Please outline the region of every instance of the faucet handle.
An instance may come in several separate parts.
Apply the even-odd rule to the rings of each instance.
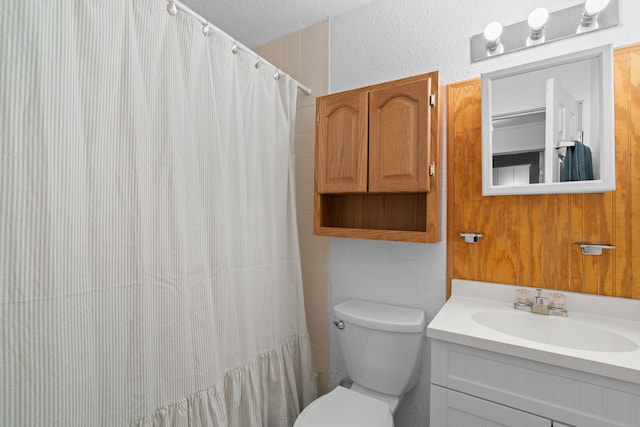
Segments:
[[[566,297],[563,293],[554,292],[550,294],[550,303],[552,308],[560,309],[564,309],[566,305]]]

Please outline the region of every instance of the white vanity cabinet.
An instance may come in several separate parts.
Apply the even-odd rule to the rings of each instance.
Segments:
[[[640,389],[636,384],[503,354],[434,339],[431,343],[431,427],[471,427],[500,426],[519,427],[523,426],[584,427],[640,427]]]

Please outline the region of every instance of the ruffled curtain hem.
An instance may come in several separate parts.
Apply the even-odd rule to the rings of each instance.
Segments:
[[[138,427],[157,426],[270,427],[291,427],[302,409],[317,397],[317,375],[313,370],[309,335],[288,337],[276,350],[261,354],[251,363],[228,372],[221,382],[203,390],[198,391],[156,411],[152,414],[131,424]]]

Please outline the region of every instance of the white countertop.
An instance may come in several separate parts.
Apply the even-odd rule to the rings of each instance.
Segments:
[[[515,289],[524,287],[453,279],[452,296],[427,327],[427,336],[431,338],[573,369],[640,384],[640,300],[635,300],[561,291],[567,298],[568,317],[547,316],[514,310]],[[475,313],[506,312],[529,317],[521,319],[536,328],[571,327],[584,331],[591,327],[621,335],[637,344],[635,351],[607,351],[607,342],[598,343],[594,346],[598,351],[577,349],[535,341],[504,333],[478,323],[472,317]],[[570,322],[561,325],[556,322]],[[552,292],[546,289],[543,294]]]

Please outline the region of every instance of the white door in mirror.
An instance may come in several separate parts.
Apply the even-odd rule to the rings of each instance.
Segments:
[[[562,84],[553,78],[549,78],[546,83],[546,141],[548,145],[545,151],[545,182],[559,182],[564,181],[563,176],[572,177],[569,162],[565,162],[567,155],[571,157],[576,141],[583,142],[583,114],[581,110],[584,101],[580,101],[565,89]],[[588,165],[584,165],[580,170],[584,169],[591,171],[589,179],[594,179],[593,174],[592,156],[588,155]],[[592,148],[586,147],[590,152]],[[572,179],[576,181],[585,179]]]

